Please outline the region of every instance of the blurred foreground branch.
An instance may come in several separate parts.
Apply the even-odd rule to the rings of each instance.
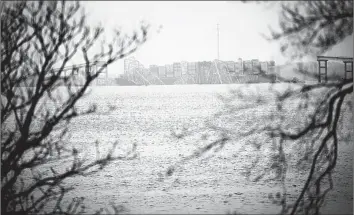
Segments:
[[[1,172],[2,214],[15,212],[32,213],[49,212],[49,203],[53,204],[52,211],[71,214],[76,212],[82,201],[77,201],[65,210],[61,207],[61,201],[66,193],[74,188],[64,185],[65,179],[79,175],[86,176],[102,169],[114,160],[133,159],[135,147],[125,156],[118,156],[114,154],[117,143],[115,143],[107,154],[89,162],[80,157],[80,152],[68,144],[68,125],[72,119],[81,115],[94,113],[96,109],[95,105],[80,111],[76,105],[81,98],[85,95],[90,85],[102,72],[110,64],[132,53],[146,40],[148,26],[142,25],[140,30],[135,32],[131,35],[124,35],[116,31],[110,44],[98,41],[105,30],[100,26],[92,28],[86,23],[86,17],[82,7],[79,2],[54,1],[42,1],[34,2],[21,1],[2,4],[1,23],[1,136]],[[74,59],[81,55],[86,65],[80,77],[75,74],[76,68],[66,71],[66,66]],[[59,168],[55,165],[50,166],[50,174],[43,173],[43,165],[62,162],[63,161],[72,161],[66,168]],[[90,65],[101,62],[97,70],[92,70]],[[96,52],[98,46],[102,48],[100,52]]]

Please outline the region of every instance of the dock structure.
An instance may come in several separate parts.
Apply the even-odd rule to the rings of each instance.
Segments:
[[[353,79],[353,58],[351,57],[342,57],[324,56],[317,56],[318,66],[318,82],[320,83],[324,81],[326,84],[328,80],[327,76],[327,72],[328,68],[327,63],[329,61],[343,61],[344,65],[344,79],[347,80],[349,76],[349,74],[351,74],[351,78],[349,79]]]
[[[89,71],[91,74],[95,74],[104,64],[104,62],[100,61],[96,62],[93,62],[87,65],[86,63],[78,64],[73,65],[64,67],[62,70],[63,76],[65,77],[73,75],[74,76],[84,76],[86,72],[86,67],[88,66]],[[103,78],[100,74],[95,80],[95,83],[93,84],[97,85],[104,84],[108,82],[108,70],[106,66],[100,73],[104,75],[104,77]],[[58,69],[54,69],[54,71],[59,69],[57,68]],[[105,83],[100,83],[103,82]]]

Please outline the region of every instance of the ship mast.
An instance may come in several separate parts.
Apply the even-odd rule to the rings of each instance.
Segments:
[[[219,60],[219,24],[217,24],[217,60]]]

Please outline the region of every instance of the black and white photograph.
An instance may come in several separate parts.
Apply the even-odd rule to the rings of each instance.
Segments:
[[[279,1],[159,1],[22,1],[0,1],[1,30],[1,214],[266,214],[317,215],[324,214],[353,214],[353,0]]]

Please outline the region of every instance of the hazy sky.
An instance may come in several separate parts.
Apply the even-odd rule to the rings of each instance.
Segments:
[[[284,63],[286,59],[281,56],[278,43],[274,42],[270,43],[262,37],[260,33],[269,33],[268,25],[277,28],[278,24],[279,7],[274,1],[271,8],[265,4],[219,1],[215,2],[209,1],[202,1],[194,2],[184,1],[180,2],[176,1],[142,2],[134,1],[130,2],[114,1],[87,1],[82,3],[88,14],[88,21],[93,24],[101,23],[107,34],[115,27],[121,27],[127,33],[139,27],[140,20],[151,24],[150,38],[133,56],[147,67],[151,64],[162,65],[180,61],[210,61],[217,58],[217,34],[216,25],[219,24],[220,60],[236,60],[240,57],[246,59],[275,60],[277,64]],[[353,37],[349,37],[342,45],[334,48],[331,54],[353,56]],[[123,73],[123,60],[108,67],[110,77]]]

